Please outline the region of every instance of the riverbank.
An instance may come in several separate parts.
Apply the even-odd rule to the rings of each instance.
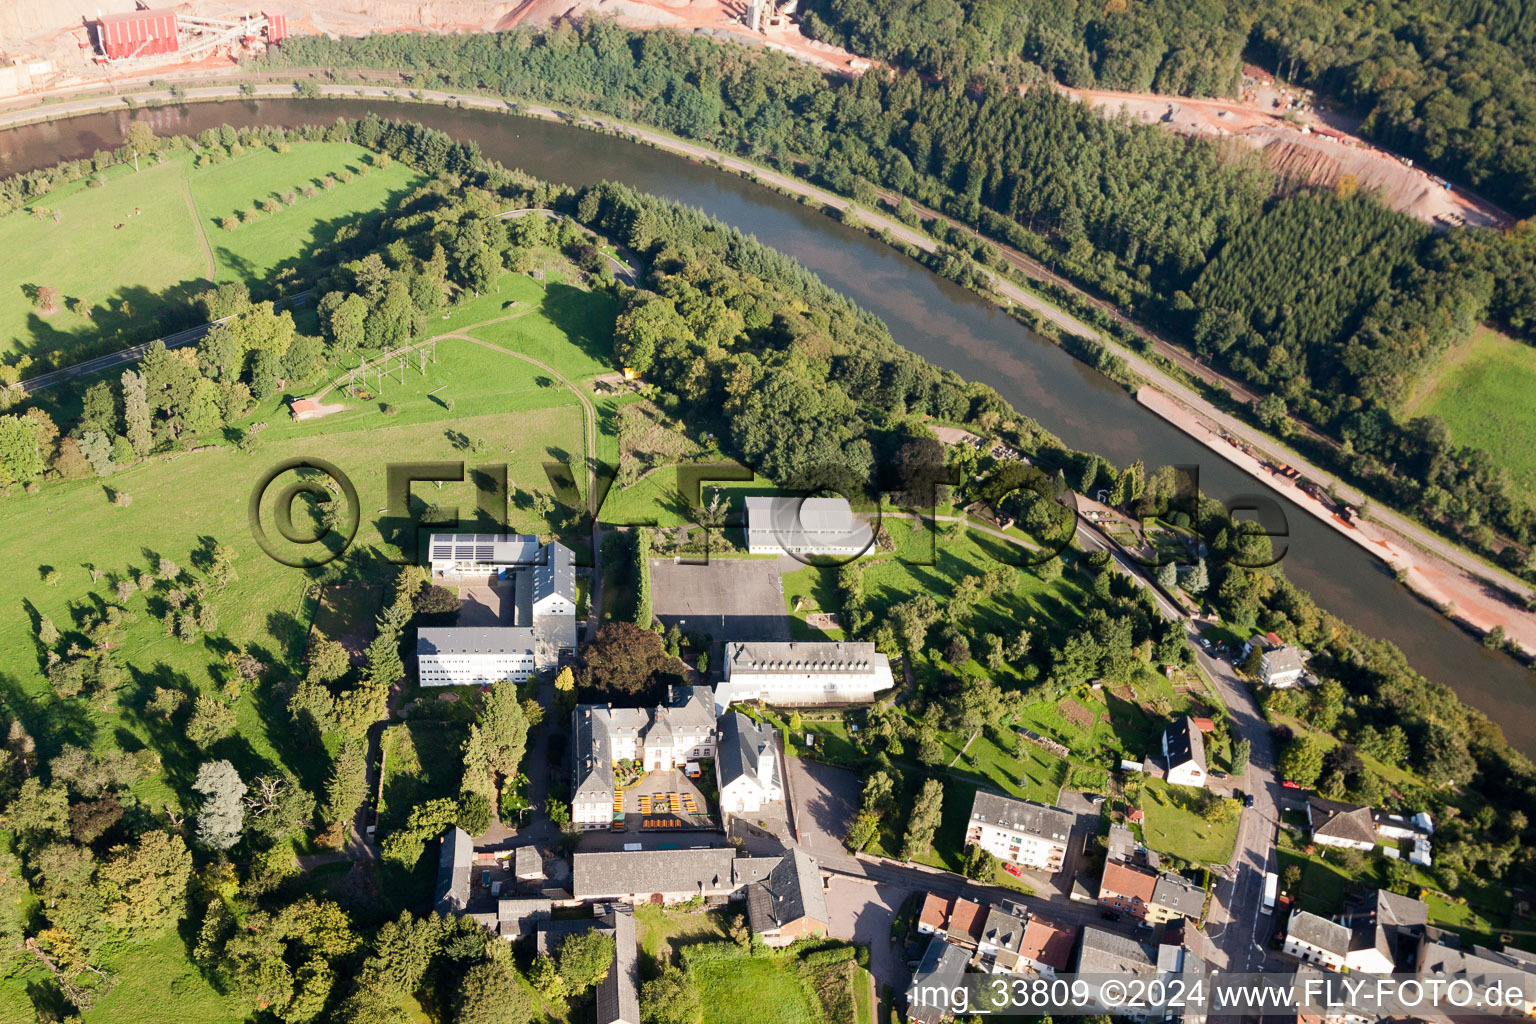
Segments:
[[[901,250],[933,253],[939,244],[921,230],[797,178],[652,129],[541,105],[522,105],[498,96],[405,88],[381,84],[336,84],[306,83],[306,89],[332,99],[377,99],[518,114],[622,137],[716,169],[729,171],[857,222]],[[1162,411],[1147,407],[1227,462],[1267,486],[1276,486],[1276,477],[1261,464],[1288,465],[1344,501],[1361,506],[1367,500],[1358,491],[1252,427],[1216,408],[1198,393],[1136,352],[1017,284],[990,271],[983,271],[987,298],[1005,310],[1024,309],[1056,329],[1100,343],[1121,358],[1142,381],[1211,424],[1214,430],[1192,433]],[[1373,508],[1367,516],[1399,560],[1386,557],[1383,547],[1360,546],[1396,573],[1420,581],[1422,597],[1463,625],[1483,632],[1499,625],[1528,651],[1536,651],[1536,617],[1499,595],[1505,589],[1525,598],[1531,591],[1524,584],[1387,509]],[[255,84],[272,76],[247,74],[227,77],[226,84],[188,88],[175,102],[294,97],[293,85]],[[0,114],[0,127],[76,114],[125,109],[124,97],[100,96]],[[169,91],[139,93],[138,101],[173,102]],[[1237,438],[1250,459],[1234,459],[1234,445],[1226,438]],[[1001,247],[1005,254],[1024,258],[1013,250]]]

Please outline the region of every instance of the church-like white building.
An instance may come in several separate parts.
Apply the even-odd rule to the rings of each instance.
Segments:
[[[871,642],[735,642],[726,644],[723,682],[715,690],[716,713],[723,713],[733,702],[755,700],[775,705],[800,705],[869,703],[879,692],[895,686],[889,658],[877,651]]]

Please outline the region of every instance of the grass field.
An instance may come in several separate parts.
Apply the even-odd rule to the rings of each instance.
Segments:
[[[776,958],[754,957],[695,963],[694,970],[704,1008],[704,1024],[813,1024],[819,1019],[810,996],[790,960]]]
[[[1536,348],[1518,342],[1484,326],[1452,352],[1407,409],[1413,415],[1435,415],[1445,422],[1455,443],[1485,449],[1498,464],[1507,468],[1513,480],[1528,490],[1536,483],[1536,405],[1529,400],[1536,387]]]
[[[1145,814],[1143,841],[1149,849],[1194,863],[1224,865],[1230,860],[1236,841],[1239,818],[1235,812],[1226,821],[1215,823],[1206,822],[1192,806],[1205,795],[1202,791],[1170,785],[1158,779],[1148,778],[1143,780],[1141,807]]]
[[[215,167],[193,168],[190,153],[167,153],[163,164],[144,160],[138,173],[130,165],[109,168],[101,188],[75,182],[0,220],[0,357],[23,354],[64,363],[153,335],[151,318],[157,307],[185,302],[215,280],[243,280],[255,287],[277,270],[290,266],[303,275],[314,247],[329,241],[339,226],[378,209],[413,187],[421,175],[398,163],[295,201],[294,205],[228,232],[219,229],[218,220],[290,189],[296,192],[344,169],[362,167],[370,154],[352,144],[296,143],[287,154],[259,148]],[[45,315],[33,307],[36,288],[57,287],[65,300],[82,299],[91,309],[90,319],[66,307]]]

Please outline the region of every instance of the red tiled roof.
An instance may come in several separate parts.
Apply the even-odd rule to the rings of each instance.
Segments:
[[[1195,726],[1203,733],[1210,733],[1214,728],[1214,724],[1211,718],[1205,717],[1199,717],[1193,719]]]
[[[1060,970],[1066,970],[1077,936],[1077,927],[1058,924],[1035,915],[1027,921],[1022,940],[1021,955]]]
[[[1147,903],[1151,901],[1156,883],[1156,876],[1119,862],[1109,861],[1106,865],[1100,889],[1100,899],[1105,898],[1108,893]]]
[[[290,404],[291,412],[295,413],[310,411],[316,411],[318,407],[317,403],[309,398],[293,400]]]
[[[964,899],[957,899],[954,904],[951,914],[948,930],[951,934],[968,934],[974,938],[980,938],[984,916],[984,908],[977,903]]]
[[[1129,820],[1134,823],[1141,823],[1144,819],[1144,811],[1140,808],[1134,808],[1129,812],[1128,817]]]
[[[944,929],[953,907],[953,898],[932,893],[928,893],[925,899],[918,918],[920,924],[926,925],[938,930]]]

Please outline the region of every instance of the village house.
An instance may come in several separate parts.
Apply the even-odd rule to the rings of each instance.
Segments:
[[[1308,821],[1313,841],[1319,845],[1370,852],[1376,846],[1376,832],[1370,807],[1326,799],[1311,793],[1307,802]]]
[[[1108,861],[1099,887],[1098,902],[1107,908],[1142,919],[1146,919],[1158,878],[1156,874],[1116,861]]]
[[[764,880],[746,886],[748,922],[753,932],[768,946],[785,946],[801,938],[812,937],[824,938],[828,933],[830,920],[821,873],[814,858],[799,848],[794,848],[785,854]]]
[[[719,719],[715,766],[721,814],[740,813],[758,813],[766,804],[782,804],[784,800],[783,780],[778,755],[778,738],[775,729],[757,723],[737,712],[731,712]]]
[[[1203,735],[1193,719],[1187,716],[1169,726],[1163,733],[1162,747],[1166,768],[1166,779],[1170,784],[1204,788],[1207,777],[1207,765]]]
[[[1275,688],[1288,688],[1296,685],[1300,681],[1304,671],[1304,664],[1298,649],[1286,645],[1274,650],[1266,650],[1260,657],[1260,681],[1263,685]]]
[[[1147,904],[1146,920],[1152,924],[1184,918],[1199,920],[1204,906],[1205,892],[1202,887],[1177,874],[1165,873],[1157,876],[1152,895]]]
[[[1068,811],[1036,802],[1013,799],[979,789],[974,795],[964,847],[978,846],[1005,862],[1054,873],[1062,867],[1075,817]]]
[[[732,703],[751,701],[783,706],[870,703],[879,692],[895,687],[889,657],[876,651],[874,644],[862,642],[734,642],[726,644],[722,680],[715,690],[716,713],[723,714]]]
[[[1006,902],[989,906],[982,920],[982,929],[977,945],[978,960],[982,969],[988,973],[999,974],[1017,973],[1020,969],[1019,953],[1022,946],[1027,915],[1017,904]]]
[[[1046,977],[1054,977],[1057,972],[1064,972],[1069,970],[1078,935],[1078,927],[1070,925],[1063,925],[1032,913],[1026,922],[1019,951],[1019,960],[1022,967],[1030,968]]]

